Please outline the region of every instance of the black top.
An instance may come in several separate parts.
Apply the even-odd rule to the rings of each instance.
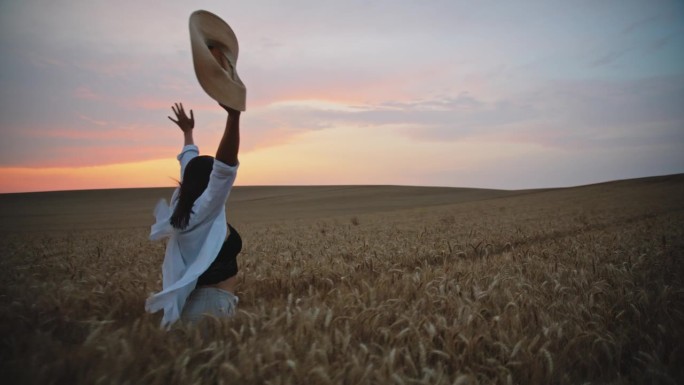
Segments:
[[[216,258],[209,267],[198,279],[197,286],[210,285],[218,283],[236,275],[238,272],[238,267],[236,257],[241,252],[242,246],[242,240],[238,232],[229,224],[230,234],[224,242]]]

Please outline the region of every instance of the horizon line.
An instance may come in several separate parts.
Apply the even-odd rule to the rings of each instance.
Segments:
[[[646,179],[679,176],[684,176],[684,172],[680,173],[662,174],[607,180],[575,185],[544,187],[533,187],[513,189],[494,188],[484,187],[460,186],[428,185],[387,184],[271,184],[257,184],[243,185],[237,184],[233,186],[236,188],[263,187],[271,187],[275,188],[280,187],[408,187],[464,189],[511,191],[545,190],[556,189],[573,188],[610,183],[615,182]],[[28,191],[6,192],[0,192],[0,195],[34,194],[47,193],[82,192],[128,190],[161,189],[173,189],[176,187],[170,186],[142,186],[140,187],[89,188],[80,189],[62,190],[42,190]]]

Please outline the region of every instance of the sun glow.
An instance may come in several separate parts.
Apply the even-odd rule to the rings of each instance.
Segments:
[[[0,193],[86,189],[131,188],[173,186],[178,175],[178,165],[174,158],[146,161],[87,167],[32,168],[12,167],[0,168]]]

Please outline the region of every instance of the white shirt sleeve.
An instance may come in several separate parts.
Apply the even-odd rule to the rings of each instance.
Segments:
[[[182,181],[183,176],[185,169],[187,165],[191,160],[199,155],[199,150],[197,146],[193,144],[189,145],[185,145],[182,149],[181,153],[177,155],[177,159],[180,163],[180,180]]]
[[[215,159],[209,182],[206,189],[195,202],[193,208],[193,213],[191,217],[191,224],[198,224],[216,215],[219,211],[224,209],[227,200],[236,178],[239,165],[231,166],[224,163],[219,160]]]

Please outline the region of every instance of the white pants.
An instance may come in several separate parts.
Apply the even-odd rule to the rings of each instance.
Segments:
[[[229,291],[213,287],[201,287],[193,290],[187,300],[182,310],[181,319],[183,322],[194,323],[198,322],[204,315],[211,315],[220,318],[234,316],[238,302],[238,297]]]

